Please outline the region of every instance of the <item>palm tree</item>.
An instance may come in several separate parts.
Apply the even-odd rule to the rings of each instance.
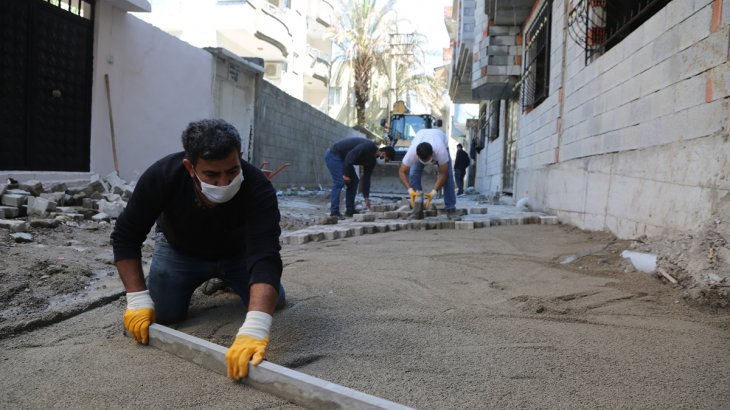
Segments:
[[[340,67],[348,66],[353,76],[353,84],[356,114],[356,124],[363,127],[366,123],[365,111],[370,97],[371,82],[377,66],[381,66],[388,49],[388,34],[390,30],[390,22],[386,17],[393,8],[394,0],[389,0],[381,7],[377,6],[378,0],[340,0],[341,13],[335,22],[333,42],[343,51],[340,58],[347,62]]]
[[[333,76],[333,82],[338,83],[345,72],[352,76],[356,125],[373,130],[379,128],[380,119],[388,114],[390,107],[382,108],[389,95],[393,97],[390,103],[398,99],[406,99],[407,92],[415,92],[421,102],[429,106],[431,112],[442,117],[443,109],[442,97],[447,86],[442,81],[422,72],[426,37],[416,32],[406,34],[407,40],[394,39],[392,35],[398,33],[398,23],[396,13],[390,13],[395,0],[389,0],[381,7],[377,6],[378,0],[340,0],[340,13],[333,27],[333,41],[342,52],[336,57],[333,66],[338,68]],[[395,77],[395,90],[391,89],[390,79]],[[378,104],[369,104],[372,95]]]

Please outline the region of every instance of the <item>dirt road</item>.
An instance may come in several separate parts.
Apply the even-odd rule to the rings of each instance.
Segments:
[[[267,359],[308,374],[419,409],[550,408],[724,408],[730,401],[730,315],[725,311],[714,312],[688,305],[679,297],[679,290],[641,273],[623,273],[618,253],[624,246],[605,234],[590,234],[561,226],[527,225],[472,230],[403,231],[284,247],[283,252],[289,306],[276,314]],[[121,334],[122,300],[50,326],[0,339],[0,408],[27,408],[292,408],[296,406],[240,385],[155,349],[138,346]],[[211,296],[195,295],[190,318],[177,329],[228,346],[245,313],[233,294],[221,292]],[[563,266],[562,259],[591,248],[591,254]]]

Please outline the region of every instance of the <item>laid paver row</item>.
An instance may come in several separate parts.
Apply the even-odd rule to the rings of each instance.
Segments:
[[[504,225],[545,224],[559,224],[558,217],[534,213],[530,213],[526,215],[488,216],[481,214],[472,214],[459,221],[436,218],[430,218],[419,220],[411,220],[377,219],[375,213],[354,215],[357,219],[366,221],[342,222],[335,225],[315,225],[280,236],[282,245],[299,245],[314,242],[352,237],[368,234],[380,233],[404,230],[422,230],[445,229],[467,230]]]

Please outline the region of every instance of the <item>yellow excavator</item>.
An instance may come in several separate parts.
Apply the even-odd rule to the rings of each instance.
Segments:
[[[412,114],[403,100],[398,100],[394,104],[388,118],[382,118],[380,124],[384,129],[387,143],[395,149],[395,158],[384,166],[375,168],[371,182],[371,191],[378,193],[389,193],[402,194],[405,189],[401,184],[398,173],[401,161],[418,131],[425,128],[438,128],[442,126],[443,121],[430,114]],[[429,165],[423,172],[423,183],[430,183],[431,178],[435,182],[435,168]]]
[[[412,114],[403,100],[398,100],[394,104],[389,117],[381,119],[381,126],[385,129],[387,138],[391,146],[393,146],[396,152],[395,161],[401,161],[410,146],[413,139],[418,131],[425,128],[440,128],[443,124],[441,119],[438,119],[430,114]]]

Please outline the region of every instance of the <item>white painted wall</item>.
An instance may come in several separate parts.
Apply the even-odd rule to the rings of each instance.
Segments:
[[[623,238],[658,235],[668,231],[696,229],[712,216],[722,198],[730,195],[730,146],[728,132],[730,125],[730,78],[728,13],[724,10],[719,28],[711,33],[712,0],[691,1],[675,0],[632,33],[629,37],[586,66],[582,48],[571,40],[563,38],[566,2],[554,1],[551,46],[551,73],[550,96],[536,108],[523,116],[520,122],[516,195],[527,193],[532,206],[558,215],[563,221],[586,229],[611,231]],[[565,94],[560,121],[561,104],[559,91],[563,81]]]
[[[165,154],[181,150],[180,134],[189,122],[209,117],[214,114],[213,92],[214,76],[214,57],[206,51],[192,46],[104,2],[97,2],[94,53],[95,58],[92,97],[91,144],[91,171],[103,176],[114,170],[108,106],[104,75],[109,74],[110,92],[120,176],[126,180],[135,180],[151,164]]]

